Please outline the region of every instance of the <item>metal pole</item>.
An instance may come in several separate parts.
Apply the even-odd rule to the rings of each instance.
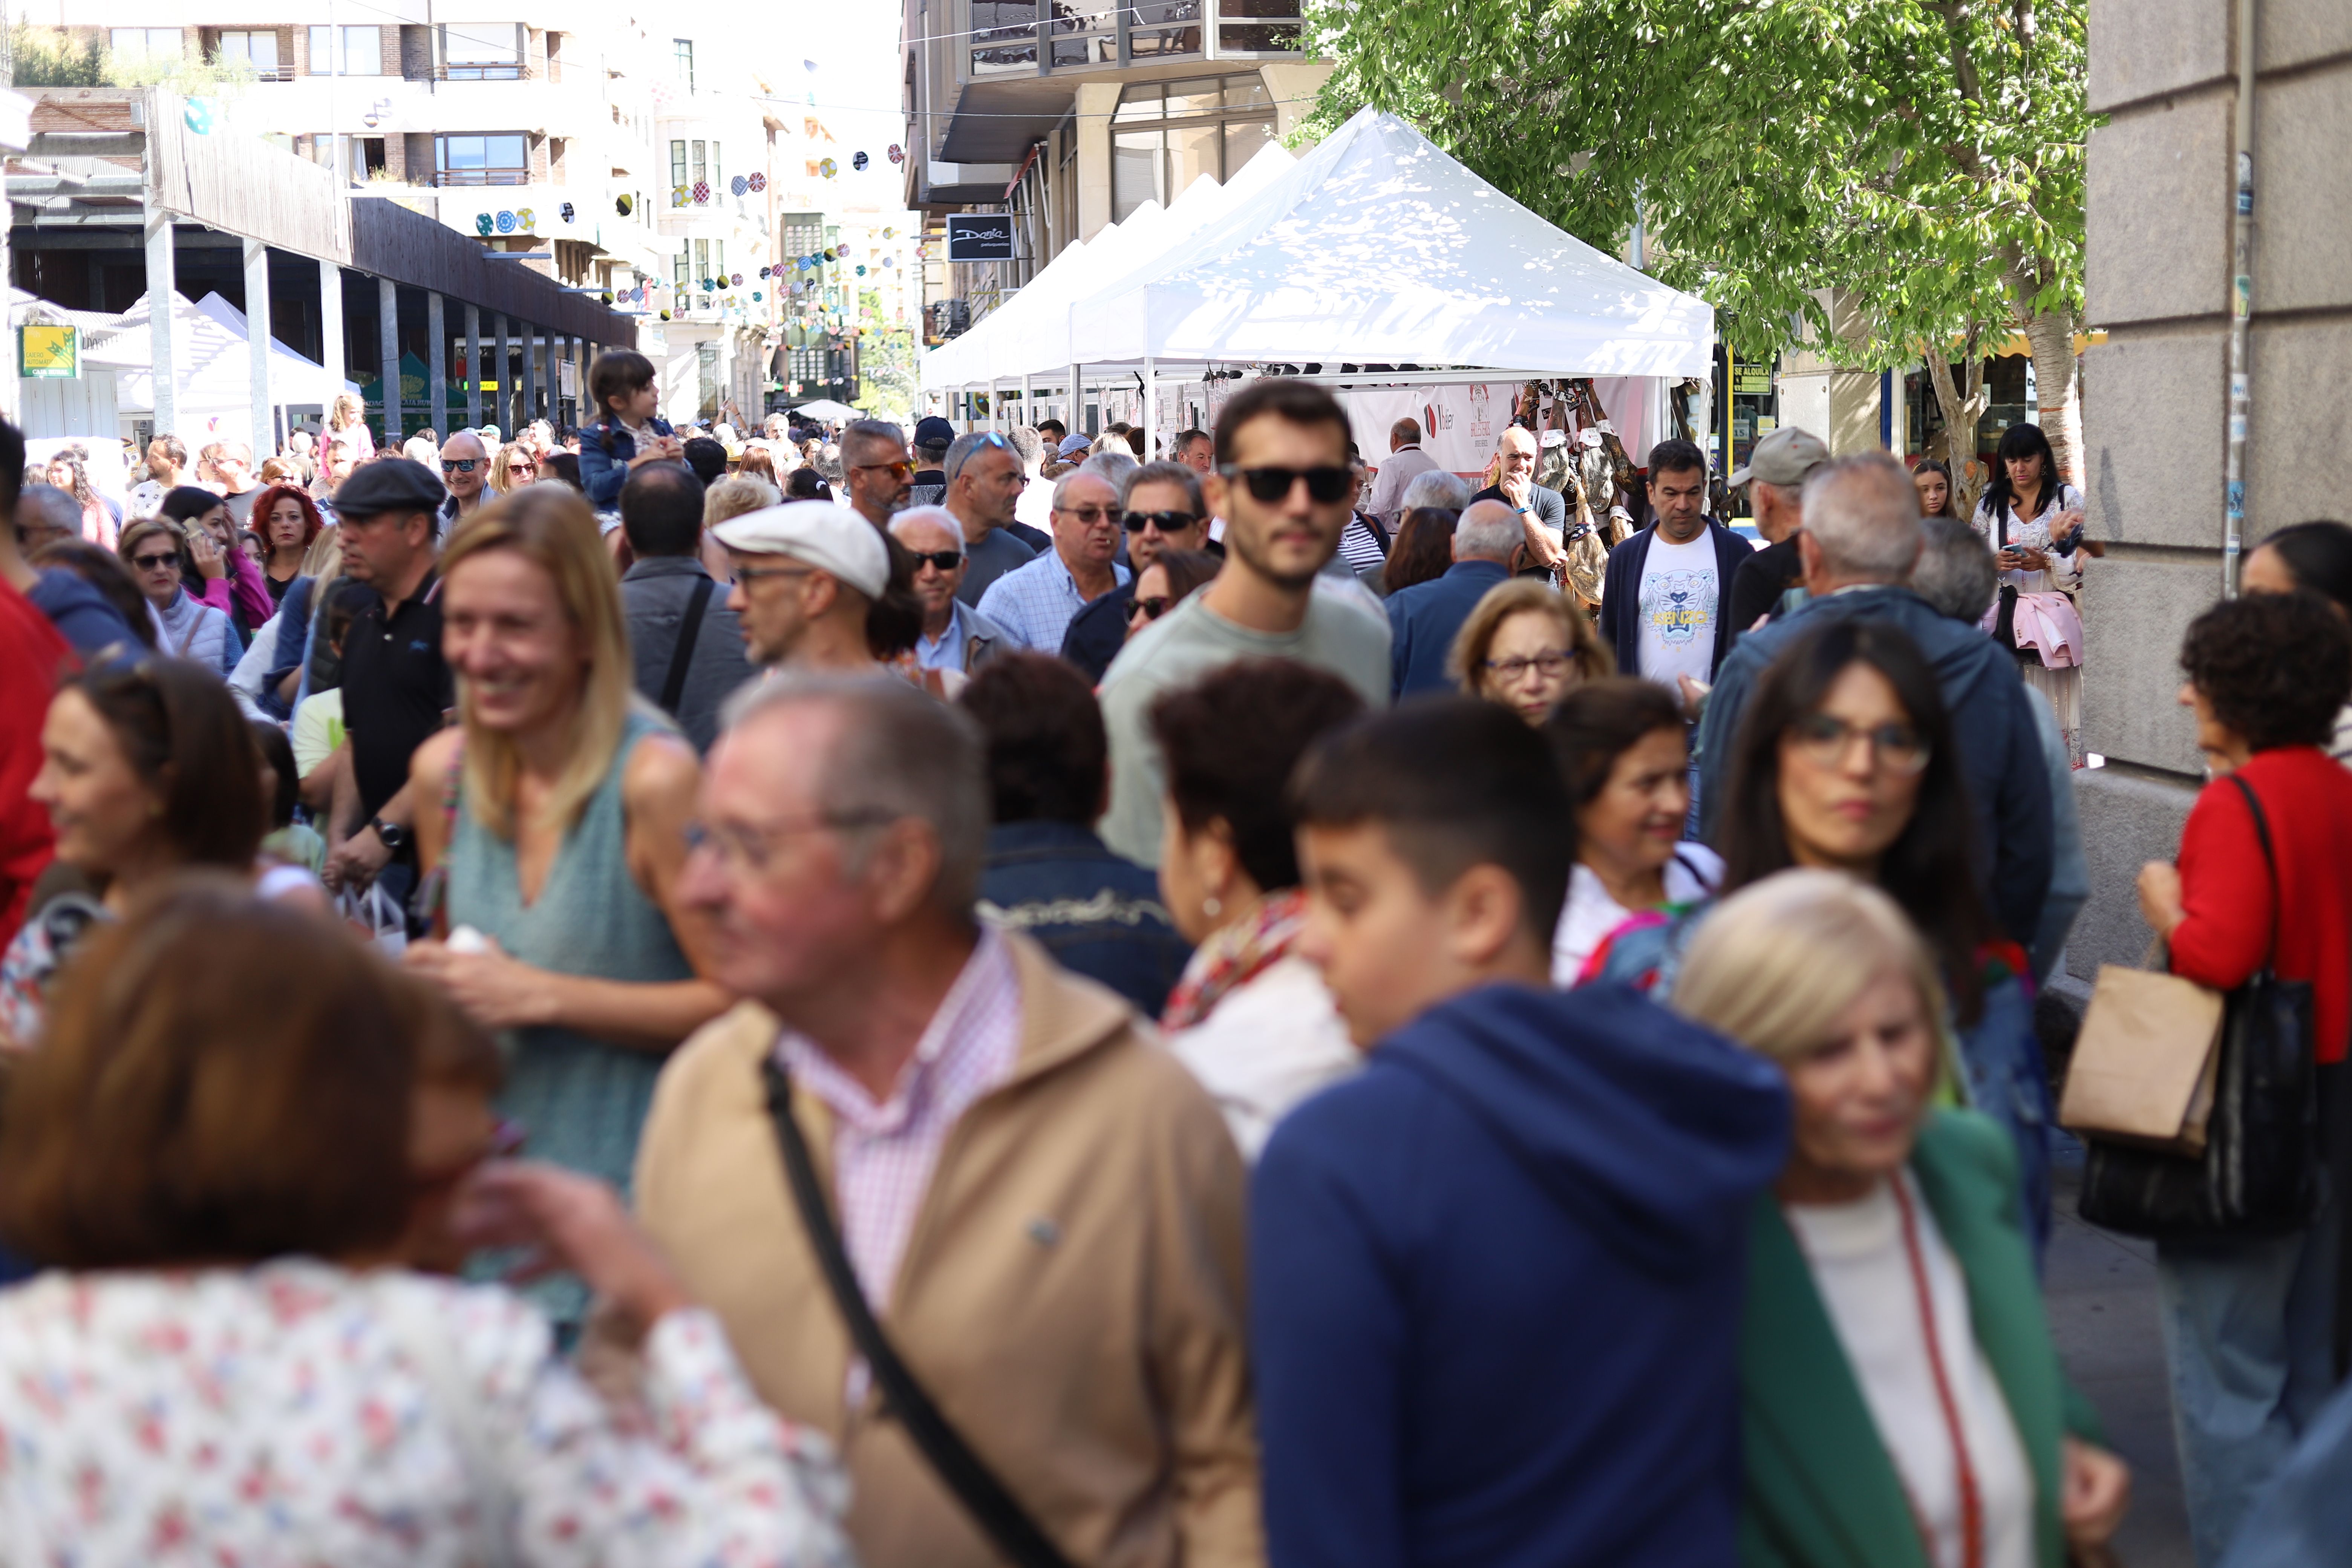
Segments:
[[[154,430],[157,435],[176,434],[175,274],[174,237],[172,216],[149,202],[144,213],[147,293],[151,320],[151,353]]]
[[[1069,434],[1084,433],[1084,407],[1085,398],[1082,366],[1078,362],[1073,362],[1069,367],[1070,384]]]
[[[1147,353],[1144,360],[1141,422],[1145,434],[1144,461],[1152,461],[1158,431],[1158,392],[1155,357]]]
[[[476,429],[482,424],[482,384],[484,380],[482,362],[479,310],[478,305],[469,302],[465,305],[465,321],[467,338],[467,383],[466,402],[467,426]]]
[[[444,297],[438,292],[427,290],[426,297],[429,346],[427,377],[427,425],[440,439],[446,440],[450,433],[446,426],[447,396],[446,331]]]
[[[331,259],[319,262],[321,316],[322,363],[328,383],[328,403],[322,411],[321,428],[323,441],[326,426],[324,416],[331,413],[333,396],[340,395],[348,377],[342,276],[341,266]],[[323,465],[325,456],[323,447],[317,456]]]
[[[248,347],[251,442],[256,466],[276,453],[277,447],[270,373],[270,346],[272,339],[268,248],[261,241],[247,238],[242,245]]]
[[[557,423],[560,413],[560,381],[557,370],[557,346],[555,334],[551,331],[541,334],[541,351],[544,360],[546,390],[545,416],[551,426]]]
[[[379,279],[380,360],[386,447],[397,452],[404,436],[401,405],[401,379],[396,285],[391,279]]]
[[[1032,389],[1030,374],[1024,372],[1020,379],[1020,423],[1034,427],[1035,424],[1031,400]]]
[[[2224,542],[2222,553],[2223,595],[2231,598],[2237,595],[2245,506],[2244,459],[2250,416],[2249,335],[2252,306],[2252,220],[2254,195],[2253,157],[2256,15],[2257,0],[2238,0],[2238,84],[2234,128],[2237,179],[2232,227],[2233,246]]]
[[[501,312],[496,314],[497,327],[497,350],[494,369],[496,418],[490,422],[499,428],[502,438],[511,438],[516,431],[510,414],[514,401],[509,341],[509,318]]]
[[[521,405],[516,416],[517,433],[537,417],[537,397],[538,377],[536,351],[539,329],[527,321],[520,323],[521,375]]]

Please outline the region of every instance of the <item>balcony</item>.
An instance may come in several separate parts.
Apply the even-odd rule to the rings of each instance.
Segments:
[[[430,183],[437,187],[520,186],[530,184],[530,171],[527,168],[507,169],[461,169],[437,171]]]

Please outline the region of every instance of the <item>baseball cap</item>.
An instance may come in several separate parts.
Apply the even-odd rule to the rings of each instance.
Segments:
[[[924,417],[916,426],[912,445],[920,447],[943,447],[952,444],[957,435],[951,423],[944,417],[933,416]]]
[[[1800,486],[1814,468],[1828,461],[1830,455],[1822,439],[1796,426],[1783,426],[1766,434],[1753,446],[1748,462],[1730,475],[1727,483],[1735,488],[1757,479],[1776,486],[1790,487]]]
[[[337,489],[331,500],[338,516],[346,519],[362,519],[391,512],[436,511],[448,494],[438,477],[414,458],[382,458],[361,465]]]
[[[724,547],[749,554],[785,555],[826,572],[871,599],[882,596],[889,574],[888,555],[880,531],[860,514],[837,502],[800,500],[738,515],[710,530]]]

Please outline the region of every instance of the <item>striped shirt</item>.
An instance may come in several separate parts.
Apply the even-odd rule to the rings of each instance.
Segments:
[[[1060,651],[1069,623],[1090,601],[1081,594],[1070,570],[1055,549],[1048,548],[1033,560],[996,579],[981,597],[977,607],[982,615],[1003,628],[1009,640],[1022,647],[1055,655]],[[1112,563],[1115,584],[1130,580],[1127,568]]]
[[[783,1066],[834,1116],[835,1190],[845,1248],[876,1316],[887,1318],[897,1271],[949,1132],[965,1110],[1010,1075],[1018,1052],[1021,995],[1010,952],[1002,936],[984,928],[976,948],[939,1006],[887,1099],[880,1102],[813,1042],[788,1027],[781,1032],[776,1047]]]

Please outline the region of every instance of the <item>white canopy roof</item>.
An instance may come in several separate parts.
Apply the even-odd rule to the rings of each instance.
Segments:
[[[1705,301],[1663,285],[1550,225],[1459,164],[1402,120],[1368,108],[1279,177],[1068,305],[1066,339],[1086,363],[1321,362],[1409,363],[1577,375],[1706,376],[1712,368],[1713,310]],[[1066,350],[1043,351],[1044,332],[991,347],[987,365],[957,380],[1034,374],[1067,363]]]
[[[217,427],[243,437],[249,426],[251,394],[247,321],[243,312],[215,292],[194,302],[173,294],[177,416],[182,434]],[[147,299],[143,298],[129,310],[85,330],[84,363],[119,369],[118,403],[125,413],[153,408],[152,351]],[[280,405],[327,405],[338,392],[359,393],[359,384],[331,378],[323,367],[272,339],[269,343],[272,399]]]

